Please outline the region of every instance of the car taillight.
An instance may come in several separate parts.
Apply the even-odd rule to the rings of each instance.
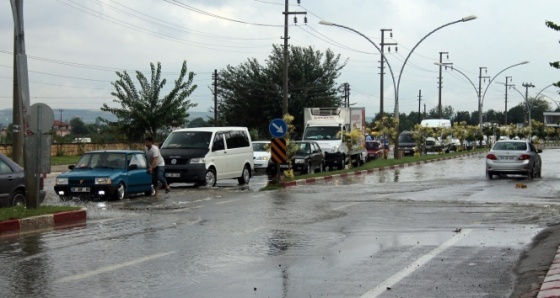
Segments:
[[[488,154],[486,158],[492,160],[497,160],[497,157],[493,154]]]
[[[521,154],[523,155],[520,155],[518,159],[521,160],[528,160],[530,159],[530,155],[525,154]]]

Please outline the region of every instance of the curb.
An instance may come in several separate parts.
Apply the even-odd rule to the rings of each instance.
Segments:
[[[87,208],[83,208],[75,211],[62,212],[19,219],[11,220],[0,222],[0,234],[16,234],[45,229],[56,229],[72,225],[83,224],[86,222],[87,212]]]
[[[560,246],[556,252],[555,257],[550,267],[542,284],[538,293],[537,298],[547,298],[560,297]]]
[[[312,184],[318,182],[327,180],[331,180],[341,178],[346,178],[352,176],[366,175],[381,171],[390,170],[412,166],[439,161],[448,160],[468,156],[481,154],[483,152],[477,152],[475,153],[468,153],[459,155],[452,157],[443,157],[429,160],[419,161],[415,161],[407,163],[396,165],[365,170],[356,170],[358,171],[330,175],[319,177],[310,178],[295,180],[284,182],[281,185],[283,188],[301,185]]]

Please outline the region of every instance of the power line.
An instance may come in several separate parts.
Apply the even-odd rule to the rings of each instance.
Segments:
[[[180,2],[175,0],[163,0],[168,3],[185,9],[191,11],[204,15],[219,19],[242,24],[258,26],[271,27],[285,27],[282,25],[266,24],[260,23],[256,23],[243,21],[225,17],[211,13],[205,11],[186,4]]]

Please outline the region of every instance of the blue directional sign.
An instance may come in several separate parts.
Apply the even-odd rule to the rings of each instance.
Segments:
[[[283,137],[286,134],[287,130],[287,125],[286,123],[283,119],[277,118],[271,121],[269,125],[269,130],[272,136],[272,137],[279,138]]]

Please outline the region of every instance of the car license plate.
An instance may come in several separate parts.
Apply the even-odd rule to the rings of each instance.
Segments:
[[[501,157],[500,158],[500,159],[505,160],[513,160],[516,158],[512,156],[503,156]]]
[[[180,173],[166,173],[166,177],[176,178],[180,177]]]
[[[74,187],[70,189],[72,190],[70,191],[75,192],[90,192],[90,188],[88,187]]]

